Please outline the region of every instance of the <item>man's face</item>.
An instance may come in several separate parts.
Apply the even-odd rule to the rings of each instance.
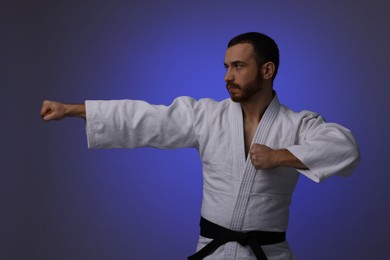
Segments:
[[[258,67],[255,59],[254,54],[253,46],[248,43],[241,43],[233,46],[227,49],[225,56],[224,64],[226,69],[226,74],[224,79],[226,83],[226,87],[231,97],[234,102],[244,102],[248,100],[262,89],[263,82],[261,77],[259,74]]]

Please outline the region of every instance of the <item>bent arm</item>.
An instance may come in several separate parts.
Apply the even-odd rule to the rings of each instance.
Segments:
[[[259,144],[253,144],[250,151],[250,158],[254,167],[258,170],[262,170],[280,167],[290,167],[298,169],[306,170],[308,169],[305,164],[304,164],[294,155],[290,151],[286,149],[273,149],[265,145]]]
[[[350,130],[340,125],[333,123],[327,123],[320,117],[307,117],[302,123],[298,142],[294,145],[287,148],[295,157],[306,165],[308,169],[298,169],[299,172],[316,182],[319,182],[333,175],[344,176],[350,176],[360,161],[360,154],[358,146],[355,139]]]
[[[40,114],[44,121],[61,120],[66,117],[79,117],[85,119],[86,119],[86,112],[85,105],[83,104],[66,104],[58,102],[45,100],[42,105],[41,109]]]
[[[296,144],[282,149],[273,149],[265,145],[259,144],[253,144],[250,153],[250,158],[256,170],[262,170],[280,167],[289,167],[297,169],[298,171],[314,181],[319,182],[333,175],[349,176],[356,167],[360,160],[360,155],[358,146],[351,132],[347,129],[335,123],[326,123],[322,118],[315,115],[309,115],[301,121],[298,138]]]

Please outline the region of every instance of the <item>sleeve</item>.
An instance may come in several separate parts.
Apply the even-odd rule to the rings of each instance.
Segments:
[[[86,101],[86,129],[88,145],[89,148],[119,148],[152,147],[164,149],[188,147],[197,147],[197,142],[194,127],[195,116],[194,115],[195,111],[200,109],[197,101],[189,97],[178,97],[170,106],[160,105],[152,105],[144,101],[130,100],[94,101]]]
[[[309,170],[304,170],[298,169],[299,172],[316,182],[319,182],[333,175],[350,176],[360,161],[360,154],[358,146],[350,130],[334,123],[326,123],[322,117],[317,114],[312,114],[308,113],[301,121],[297,137],[297,144],[287,148],[292,153],[303,163],[304,163]]]

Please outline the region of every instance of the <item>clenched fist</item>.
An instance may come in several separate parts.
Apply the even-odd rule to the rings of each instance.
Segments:
[[[60,120],[64,118],[66,114],[66,110],[65,109],[66,105],[65,104],[53,101],[49,101],[45,100],[43,102],[40,114],[43,119],[43,120],[47,121],[54,120]]]
[[[250,158],[254,167],[258,170],[263,169],[261,170],[274,168],[278,165],[275,165],[275,154],[273,149],[265,145],[254,143],[256,144],[253,144],[250,150]]]

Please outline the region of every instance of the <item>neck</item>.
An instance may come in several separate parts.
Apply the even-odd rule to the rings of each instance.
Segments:
[[[248,100],[240,103],[243,111],[243,114],[245,121],[255,123],[259,123],[265,111],[269,105],[272,101],[273,97],[273,93],[272,88],[263,88],[262,90],[257,93],[252,97]]]

